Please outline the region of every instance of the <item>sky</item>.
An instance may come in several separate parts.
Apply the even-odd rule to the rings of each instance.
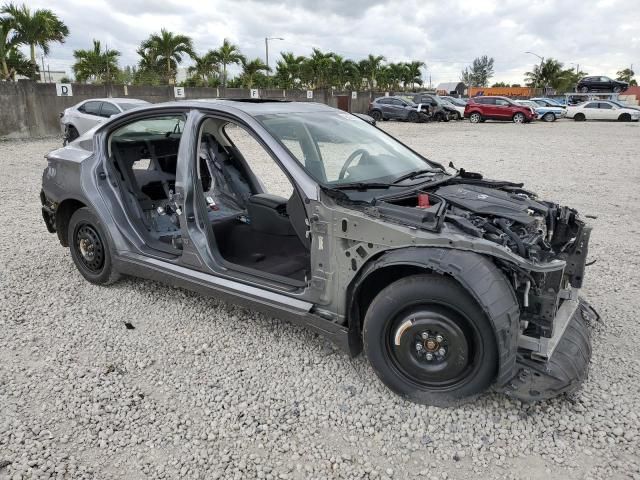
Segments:
[[[120,66],[137,64],[136,50],[142,40],[163,28],[191,36],[198,55],[218,47],[225,37],[238,45],[245,56],[265,58],[265,37],[281,37],[285,40],[270,40],[270,65],[274,68],[280,51],[290,51],[298,55],[308,55],[314,47],[358,60],[370,53],[383,56],[390,62],[420,60],[427,63],[422,75],[427,84],[459,80],[461,70],[479,56],[486,55],[495,58],[495,74],[491,82],[523,83],[524,73],[541,60],[527,51],[546,58],[552,57],[564,63],[566,68],[579,68],[587,73],[614,76],[618,70],[633,65],[640,72],[640,5],[637,0],[307,0],[192,0],[188,2],[172,0],[25,0],[30,8],[51,8],[69,27],[70,35],[64,44],[52,44],[44,63],[52,70],[65,70],[70,74],[74,50],[90,48],[93,38],[121,52]]]

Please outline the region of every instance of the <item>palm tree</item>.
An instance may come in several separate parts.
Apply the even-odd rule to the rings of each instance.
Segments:
[[[336,87],[340,90],[344,89],[347,80],[349,64],[349,60],[345,60],[341,55],[334,54],[333,59],[331,70],[331,85]]]
[[[305,56],[296,56],[291,52],[281,52],[282,59],[277,61],[275,78],[278,85],[281,88],[287,89],[292,88],[300,81],[300,73],[301,65],[305,60]]]
[[[32,11],[24,4],[20,7],[12,3],[3,6],[0,13],[8,14],[11,22],[15,31],[15,40],[16,44],[24,44],[30,46],[30,59],[34,66],[37,65],[35,52],[36,46],[40,47],[46,56],[49,52],[49,43],[54,42],[63,43],[69,34],[68,28],[58,17],[53,11],[46,9],[40,9]]]
[[[562,85],[566,74],[562,63],[552,58],[549,58],[540,65],[535,65],[532,71],[525,73],[525,79],[531,86],[541,88],[549,86],[556,89]]]
[[[163,67],[166,77],[168,83],[174,83],[177,66],[182,61],[185,54],[191,57],[194,56],[193,46],[191,37],[179,34],[175,34],[162,28],[160,34],[153,34],[141,44],[141,48],[153,57],[155,57],[156,62]]]
[[[405,73],[407,66],[404,62],[400,62],[398,63],[390,63],[388,66],[388,72],[390,83],[391,89],[395,91],[399,90],[400,84],[405,77]]]
[[[325,88],[329,86],[333,62],[335,54],[331,52],[325,53],[316,48],[313,47],[312,54],[303,64],[303,70],[305,79],[310,87],[321,88]]]
[[[367,58],[361,61],[359,64],[363,74],[367,80],[368,85],[370,90],[373,90],[376,86],[376,77],[381,67],[383,62],[386,60],[385,57],[380,55],[376,56],[369,54]]]
[[[241,75],[243,86],[250,89],[253,85],[255,80],[258,73],[262,71],[266,72],[271,70],[261,59],[257,58],[247,62],[246,58],[242,60],[242,66],[243,70]]]
[[[422,85],[422,77],[420,69],[427,66],[424,62],[420,61],[411,61],[405,65],[404,75],[402,79],[405,87],[414,88],[415,84]]]
[[[9,72],[7,62],[7,57],[11,49],[15,47],[14,35],[12,35],[13,25],[12,19],[8,17],[0,17],[0,59],[2,79],[9,79]]]
[[[219,71],[218,59],[216,51],[211,50],[202,56],[194,54],[193,59],[195,63],[188,69],[188,73],[202,80],[202,84],[207,84],[210,77],[215,73]]]
[[[223,68],[223,79],[222,77],[223,88],[226,88],[227,80],[227,65],[245,63],[247,59],[241,53],[239,47],[231,43],[227,39],[223,39],[223,44],[216,52],[219,62]]]
[[[76,50],[72,53],[76,61],[72,67],[77,80],[81,82],[88,80],[92,80],[98,82],[109,82],[117,76],[118,72],[118,57],[121,55],[119,51],[111,49],[106,49],[102,50],[100,41],[93,39],[93,49],[81,50]]]
[[[359,90],[362,86],[363,80],[363,76],[358,64],[350,59],[345,62],[345,74],[346,82],[351,90]]]

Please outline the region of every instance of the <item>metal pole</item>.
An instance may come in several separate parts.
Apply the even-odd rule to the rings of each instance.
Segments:
[[[265,37],[265,44],[266,60],[266,64],[268,68],[269,66],[269,55],[268,42],[269,38],[267,37]],[[269,70],[266,71],[266,76],[269,76]]]
[[[46,81],[46,73],[44,63],[44,55],[41,55],[42,68],[41,75],[41,80],[44,84]]]

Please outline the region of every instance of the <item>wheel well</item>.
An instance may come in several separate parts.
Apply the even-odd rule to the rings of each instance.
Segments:
[[[378,269],[369,274],[358,287],[355,300],[353,304],[353,309],[351,317],[355,314],[358,321],[359,334],[361,332],[363,320],[370,305],[374,298],[387,286],[396,281],[408,276],[418,274],[431,273],[430,269],[413,265],[392,265],[390,266]]]
[[[630,114],[628,113],[623,113],[617,118],[620,120],[626,120],[631,118]]]
[[[74,199],[67,199],[60,203],[56,211],[56,229],[60,242],[64,247],[68,246],[67,232],[70,219],[75,211],[86,206],[86,205],[79,201]]]

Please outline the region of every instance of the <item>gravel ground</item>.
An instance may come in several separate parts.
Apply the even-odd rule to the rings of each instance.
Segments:
[[[640,213],[639,124],[557,122],[553,124],[419,124],[383,123],[382,127],[433,159],[485,173],[489,177],[526,181],[530,189],[597,217],[590,250],[597,263],[589,269],[584,294],[601,313],[606,323],[595,332],[591,378],[576,395],[529,406],[492,393],[458,409],[440,409],[406,403],[383,387],[362,356],[352,360],[319,337],[298,327],[225,303],[147,281],[128,278],[111,287],[96,287],[81,279],[68,254],[44,228],[38,198],[44,153],[58,146],[58,139],[0,143],[0,162],[3,199],[0,236],[0,461],[0,478],[290,478],[412,478],[465,479],[482,472],[486,478],[527,479],[640,478],[640,348],[638,344]]]

